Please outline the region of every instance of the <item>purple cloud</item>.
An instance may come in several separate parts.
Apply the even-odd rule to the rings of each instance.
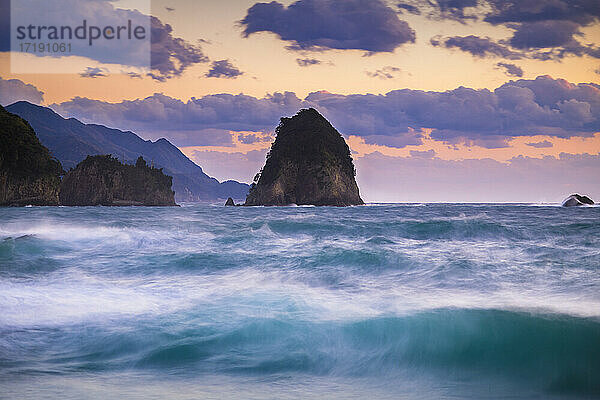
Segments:
[[[404,3],[400,3],[396,5],[400,10],[400,12],[406,11],[412,14],[416,15],[420,15],[421,13],[420,8],[412,4]]]
[[[466,19],[475,19],[475,16],[465,14],[465,9],[468,8],[477,6],[477,0],[437,0],[437,2],[431,4],[437,5],[440,12],[443,17],[457,20],[462,21]]]
[[[391,66],[387,66],[380,69],[373,71],[366,71],[366,74],[371,77],[376,78],[387,80],[387,79],[391,79],[395,78],[398,73],[401,72],[401,69],[396,67]]]
[[[27,101],[34,104],[42,104],[44,92],[37,89],[34,85],[26,84],[19,80],[15,79],[6,80],[0,77],[0,105],[6,106],[18,101]]]
[[[79,97],[63,103],[52,106],[60,115],[74,117],[88,123],[97,123],[125,130],[132,130],[145,138],[166,137],[175,144],[179,146],[206,145],[231,145],[231,131],[249,131],[260,132],[273,130],[282,115],[292,115],[304,104],[293,92],[272,94],[261,99],[241,94],[237,95],[224,94],[210,95],[191,99],[185,102],[159,93],[143,99],[113,103]]]
[[[103,68],[93,67],[87,67],[85,71],[81,73],[80,74],[81,77],[89,78],[93,78],[106,77],[107,75],[107,70]]]
[[[515,60],[523,58],[523,54],[512,50],[507,46],[496,42],[488,37],[479,37],[474,35],[464,36],[465,37],[456,36],[445,38],[435,37],[431,39],[430,43],[434,46],[440,46],[448,48],[457,48],[474,56],[483,58],[484,57],[500,57],[508,59]]]
[[[205,75],[206,77],[223,78],[227,78],[234,79],[240,76],[244,73],[231,64],[229,60],[220,60],[213,62],[209,71]]]
[[[574,43],[574,35],[582,35],[579,31],[579,25],[571,21],[535,21],[537,22],[527,23],[520,25],[513,35],[509,42],[512,47],[519,49],[546,48],[569,45]]]
[[[395,90],[383,95],[363,94],[342,95],[315,91],[302,100],[291,92],[277,93],[261,98],[244,95],[209,95],[183,102],[164,95],[156,94],[144,99],[115,103],[79,98],[53,106],[60,114],[124,129],[132,129],[138,132],[160,132],[171,139],[168,132],[177,132],[181,139],[173,139],[176,143],[199,144],[204,140],[201,131],[208,130],[271,132],[281,116],[293,115],[301,108],[314,107],[327,117],[342,134],[361,136],[368,143],[399,147],[421,143],[421,129],[432,129],[431,138],[449,143],[477,144],[487,147],[503,147],[514,136],[546,135],[558,137],[589,136],[600,130],[600,85],[588,83],[573,84],[561,79],[542,76],[535,79],[511,81],[493,90],[461,87],[447,91]]]
[[[487,0],[487,4],[492,7],[491,11],[485,16],[485,21],[494,24],[518,23],[554,20],[573,21],[580,25],[585,26],[595,22],[600,18],[600,8],[596,0]]]
[[[496,64],[500,68],[504,69],[505,74],[509,76],[522,77],[523,75],[523,69],[518,66],[514,64],[500,62]]]
[[[303,59],[297,58],[296,61],[301,67],[305,67],[313,65],[318,65],[322,63],[320,60],[312,58],[307,58]]]
[[[514,30],[512,36],[505,40],[497,41],[472,35],[463,37],[453,37],[444,39],[432,38],[432,44],[458,48],[479,57],[490,56],[502,57],[510,59],[528,58],[544,60],[558,60],[568,55],[582,56],[586,55],[600,59],[600,48],[589,44],[583,44],[575,37],[583,37],[580,28],[596,24],[600,19],[600,9],[597,0],[483,0],[480,5],[485,5],[483,17],[484,21]],[[454,13],[447,15],[442,12],[440,17],[462,21],[473,17]],[[453,3],[457,0],[443,0],[448,3]]]
[[[336,49],[347,50],[352,49],[363,50],[371,53],[392,52],[401,45],[415,42],[415,32],[406,22],[399,19],[397,13],[382,0],[298,0],[287,7],[276,1],[268,3],[256,3],[247,11],[247,15],[240,23],[244,28],[243,35],[247,37],[258,32],[271,32],[279,36],[281,40],[290,42],[289,48],[295,50],[321,50]]]
[[[205,63],[210,60],[203,54],[202,49],[198,46],[193,45],[180,38],[177,38],[172,35],[172,27],[168,24],[163,24],[157,17],[151,16],[151,68],[155,71],[147,75],[154,79],[162,82],[166,80],[182,74],[189,66],[200,63]]]

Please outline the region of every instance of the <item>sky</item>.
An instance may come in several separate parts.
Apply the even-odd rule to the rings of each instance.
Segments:
[[[213,1],[169,0],[54,0],[51,6],[71,10],[69,23],[77,24],[80,15],[89,15],[89,23],[107,24],[117,15],[148,28],[148,42],[120,42],[118,50],[101,40],[74,56],[20,54],[12,42],[18,23],[13,9],[12,27],[6,11],[0,23],[0,105],[25,100],[51,107],[63,116],[131,131],[146,139],[167,138],[208,173],[220,180],[234,179],[249,183],[262,166],[280,117],[294,115],[300,108],[313,107],[323,114],[347,140],[354,158],[361,195],[368,202],[485,201],[558,202],[575,191],[600,199],[600,4],[595,0],[310,0],[262,2],[241,0]],[[41,24],[53,13],[29,4],[26,17]],[[0,0],[0,7],[8,7],[7,0]]]

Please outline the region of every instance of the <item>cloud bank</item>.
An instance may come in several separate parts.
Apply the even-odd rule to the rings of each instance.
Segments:
[[[421,143],[422,129],[431,129],[431,138],[449,143],[477,144],[486,147],[503,147],[510,138],[521,136],[546,135],[559,137],[588,136],[600,131],[600,85],[589,83],[574,84],[561,79],[554,79],[548,76],[541,76],[533,80],[522,79],[508,82],[493,90],[461,87],[443,92],[403,89],[391,91],[383,95],[363,94],[342,95],[325,92],[312,92],[303,100],[293,92],[277,93],[261,98],[245,95],[218,94],[194,98],[186,102],[160,94],[137,100],[110,103],[78,97],[52,107],[59,113],[86,121],[100,123],[119,128],[136,130],[141,133],[159,131],[168,136],[170,131],[177,129],[186,145],[202,145],[198,132],[207,129],[230,131],[272,131],[281,116],[294,115],[299,108],[314,107],[324,114],[342,134],[361,136],[368,143],[399,147]]]

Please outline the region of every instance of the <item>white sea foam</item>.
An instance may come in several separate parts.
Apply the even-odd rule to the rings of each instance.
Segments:
[[[357,320],[379,316],[404,315],[440,308],[490,309],[509,309],[542,312],[551,312],[590,317],[600,317],[600,299],[591,299],[587,296],[553,292],[546,289],[501,288],[491,292],[468,289],[423,287],[397,280],[394,276],[384,277],[365,276],[355,280],[353,287],[340,289],[310,285],[303,282],[304,274],[287,271],[259,271],[253,267],[220,274],[198,275],[184,275],[145,279],[135,278],[105,279],[74,270],[42,280],[17,282],[4,280],[0,284],[0,325],[20,326],[60,325],[87,322],[97,323],[106,319],[175,314],[189,309],[202,310],[231,318],[278,317],[285,314],[310,321],[330,321]]]
[[[447,235],[443,240],[428,240],[426,234],[404,236],[398,226],[389,229],[389,222],[418,224],[430,221],[488,221],[499,226],[510,224],[516,229],[524,229],[515,220],[497,221],[490,210],[461,208],[419,218],[410,208],[393,206],[375,206],[361,215],[344,215],[342,210],[260,209],[228,214],[226,220],[216,207],[153,211],[169,213],[158,220],[151,214],[138,214],[147,219],[137,221],[131,214],[137,210],[102,210],[93,224],[79,220],[66,209],[59,209],[64,215],[42,220],[30,218],[12,219],[0,225],[0,237],[32,236],[43,251],[27,260],[27,253],[16,255],[35,265],[46,262],[54,266],[52,270],[12,277],[6,271],[0,278],[0,325],[56,325],[144,315],[161,315],[189,310],[216,310],[229,316],[280,315],[293,311],[294,315],[311,321],[368,318],[373,316],[406,314],[444,307],[537,310],[593,317],[600,317],[600,298],[597,294],[597,272],[576,259],[564,268],[555,259],[557,255],[572,255],[591,260],[599,255],[593,247],[582,247],[560,235],[545,233],[530,244],[493,235],[467,237]],[[178,266],[174,259],[191,259],[189,266]],[[374,233],[387,240],[380,243],[371,242]],[[361,226],[366,236],[357,236],[355,228]],[[59,243],[58,248],[45,248],[46,243]],[[20,266],[10,264],[10,271],[19,271]],[[122,220],[107,217],[122,214]],[[529,224],[542,222],[537,216]]]

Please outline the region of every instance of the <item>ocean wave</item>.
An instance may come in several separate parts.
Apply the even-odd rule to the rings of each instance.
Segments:
[[[401,385],[436,386],[451,398],[482,398],[471,393],[489,394],[486,388],[504,382],[515,393],[532,393],[529,397],[545,398],[551,395],[598,396],[599,359],[600,311],[598,260],[600,245],[600,221],[597,207],[572,211],[554,207],[500,205],[405,205],[383,205],[349,208],[290,207],[276,208],[230,208],[194,205],[183,208],[56,208],[6,209],[0,217],[0,377],[6,381],[50,374],[66,379],[81,374],[97,377],[104,374],[137,372],[153,377],[191,377],[195,382],[205,377],[235,378],[251,383],[283,380],[333,382],[362,380],[383,388]],[[451,393],[459,385],[473,385],[475,392]],[[442,398],[429,393],[422,398]]]
[[[600,383],[596,378],[600,373],[600,320],[553,314],[536,314],[489,309],[485,310],[438,309],[405,316],[388,316],[341,322],[315,322],[281,318],[256,318],[228,323],[211,323],[202,319],[183,322],[178,318],[166,318],[155,320],[122,321],[118,326],[77,326],[61,331],[3,331],[0,346],[4,363],[14,350],[10,343],[18,337],[21,344],[19,351],[34,359],[38,368],[51,368],[58,373],[67,374],[73,371],[148,369],[184,375],[221,374],[263,376],[298,373],[320,376],[371,377],[389,379],[407,372],[438,377],[448,375],[460,380],[501,378],[512,381],[516,386],[533,387],[549,392],[588,395],[600,395]],[[12,373],[19,370],[19,364],[13,366]]]

